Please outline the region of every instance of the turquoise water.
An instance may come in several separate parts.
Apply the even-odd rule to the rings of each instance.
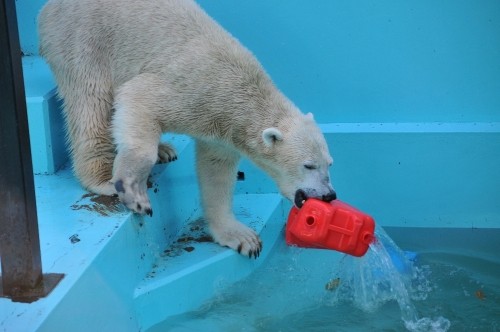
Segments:
[[[335,272],[334,287],[326,287],[335,293],[331,301],[331,305],[340,305],[346,303],[351,303],[365,312],[375,312],[387,302],[396,301],[399,307],[401,319],[408,331],[448,331],[451,322],[442,316],[432,317],[421,317],[413,302],[426,299],[428,293],[432,290],[425,269],[418,267],[413,263],[416,259],[416,253],[411,252],[405,253],[397,246],[381,227],[376,228],[376,240],[370,245],[370,249],[365,256],[359,259],[349,256],[343,257]]]
[[[197,310],[170,318],[151,328],[147,332],[168,331],[370,331],[500,331],[500,262],[463,253],[451,253],[439,250],[417,253],[415,261],[410,261],[389,238],[377,231],[379,240],[363,258],[359,259],[349,256],[342,256],[332,251],[292,248],[280,243],[266,262],[248,278],[228,287],[222,278],[218,281],[219,293]],[[403,242],[400,247],[406,250]]]

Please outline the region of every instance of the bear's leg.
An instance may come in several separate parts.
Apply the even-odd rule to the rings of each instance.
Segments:
[[[159,145],[161,132],[160,124],[158,120],[162,105],[158,100],[162,97],[165,88],[161,81],[155,75],[147,74],[141,74],[122,85],[118,90],[115,96],[115,110],[112,126],[117,152],[113,168],[113,177],[111,181],[114,185],[120,199],[128,208],[138,213],[152,215],[151,205],[147,193],[147,179],[154,164],[158,161],[172,161],[175,157],[175,151],[171,146],[165,143]]]
[[[147,179],[154,164],[155,164],[157,156],[157,149],[154,144],[147,148],[143,147],[123,147],[119,150],[115,159],[114,174],[111,182],[113,183],[121,202],[128,208],[137,213],[142,214],[147,214],[151,216],[153,211],[147,193]]]
[[[262,248],[262,243],[258,235],[250,228],[235,219],[232,209],[232,201],[239,155],[235,152],[229,150],[223,146],[198,140],[196,149],[198,174],[205,217],[215,241],[224,246],[228,246],[242,254],[257,258]]]
[[[115,156],[115,150],[109,129],[110,125],[112,103],[111,88],[108,89],[107,81],[97,75],[87,84],[85,79],[79,76],[68,74],[68,78],[62,81],[67,83],[59,85],[59,94],[64,100],[64,110],[68,133],[69,150],[72,156],[74,173],[86,189],[97,194],[110,195],[116,194],[113,185],[109,182],[112,176],[113,161]]]

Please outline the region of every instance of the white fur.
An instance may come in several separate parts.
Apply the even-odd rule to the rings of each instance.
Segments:
[[[197,167],[205,216],[216,241],[250,256],[258,256],[261,249],[260,239],[254,231],[236,220],[231,210],[231,204],[237,164],[241,155],[248,157],[273,177],[286,197],[292,199],[299,188],[312,196],[320,197],[332,192],[327,169],[332,162],[323,136],[310,115],[304,115],[278,91],[254,57],[191,0],[158,0],[144,1],[122,0],[50,0],[39,15],[40,50],[54,72],[64,104],[70,146],[76,175],[89,190],[103,194],[112,194],[116,191],[124,204],[137,213],[152,213],[146,190],[146,179],[155,162],[175,160],[175,151],[168,145],[158,145],[161,132],[187,133],[197,140]]]
[[[271,127],[263,130],[262,135],[263,140],[266,147],[271,148],[274,144],[276,141],[280,141],[283,139],[283,135],[279,129],[277,128]]]

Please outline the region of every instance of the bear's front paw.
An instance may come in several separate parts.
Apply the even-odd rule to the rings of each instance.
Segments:
[[[119,179],[113,182],[117,193],[120,200],[126,207],[135,212],[142,215],[146,214],[152,217],[153,213],[149,199],[147,195],[146,189],[146,185],[141,185],[136,182],[129,183],[121,179]]]
[[[216,242],[223,246],[229,247],[237,251],[237,252],[250,258],[258,258],[262,250],[262,242],[256,232],[239,222],[231,222],[231,223],[219,225],[215,227],[210,227],[215,242]]]

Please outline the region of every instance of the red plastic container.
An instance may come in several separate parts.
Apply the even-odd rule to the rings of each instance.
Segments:
[[[374,240],[374,232],[375,226],[374,219],[370,216],[343,202],[338,200],[327,202],[315,199],[308,199],[300,209],[295,206],[291,209],[286,227],[286,244],[309,248],[331,249],[359,257],[364,255],[367,251],[370,243]]]

